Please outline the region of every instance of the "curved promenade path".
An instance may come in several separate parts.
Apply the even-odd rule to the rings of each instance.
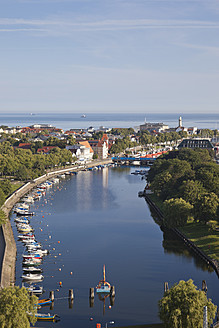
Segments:
[[[16,243],[14,238],[12,229],[9,218],[6,223],[0,227],[0,249],[1,247],[0,256],[0,270],[1,274],[0,279],[0,287],[3,288],[15,285],[15,275],[16,253]],[[20,188],[16,191],[7,199],[2,207],[2,209],[8,218],[11,210],[16,203],[27,193],[35,187],[41,183],[51,178],[63,173],[70,171],[79,171],[85,167],[83,165],[77,166],[74,165],[67,168],[59,169],[52,171],[32,181],[27,183]],[[93,161],[86,165],[87,168],[112,163],[112,159],[106,159],[104,160],[99,160]]]

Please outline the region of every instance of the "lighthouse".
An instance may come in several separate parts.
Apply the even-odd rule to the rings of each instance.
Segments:
[[[180,115],[179,120],[179,127],[182,127],[182,117]]]

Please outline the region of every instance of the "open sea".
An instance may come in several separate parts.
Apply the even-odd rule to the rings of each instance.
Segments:
[[[198,114],[160,113],[96,113],[36,113],[32,114],[28,113],[17,113],[1,114],[0,112],[0,125],[6,125],[10,127],[21,126],[29,126],[33,124],[50,124],[58,128],[65,130],[77,128],[87,128],[91,126],[97,129],[102,126],[112,128],[112,127],[119,128],[119,127],[124,128],[134,127],[138,126],[146,121],[154,123],[161,122],[166,124],[173,128],[178,126],[179,115],[182,115],[183,126],[188,127],[192,127],[194,126],[200,129],[206,128],[211,129],[219,129],[219,113],[209,114]],[[82,117],[83,114],[87,117]]]

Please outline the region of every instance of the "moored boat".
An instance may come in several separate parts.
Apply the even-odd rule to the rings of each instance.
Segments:
[[[42,276],[44,275],[38,274],[26,273],[28,274],[24,274],[20,277],[23,278],[25,280],[30,280],[39,281],[43,280],[44,277]]]
[[[102,293],[109,294],[111,290],[111,286],[109,282],[106,281],[105,272],[105,264],[103,267],[103,280],[100,280],[96,288],[96,292],[98,293]]]

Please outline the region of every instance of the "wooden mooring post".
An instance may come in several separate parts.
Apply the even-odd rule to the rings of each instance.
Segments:
[[[113,297],[115,297],[115,286],[111,286],[110,292],[110,296]]]
[[[94,298],[94,288],[90,288],[90,298]]]
[[[89,304],[90,308],[93,308],[94,304],[94,288],[90,288],[89,300]]]
[[[50,293],[49,298],[50,298],[53,303],[55,298],[54,295],[54,291],[50,291]]]
[[[167,292],[169,289],[168,282],[164,282],[164,292]]]
[[[69,289],[69,300],[71,300],[71,302],[74,298],[74,296],[73,289]]]

